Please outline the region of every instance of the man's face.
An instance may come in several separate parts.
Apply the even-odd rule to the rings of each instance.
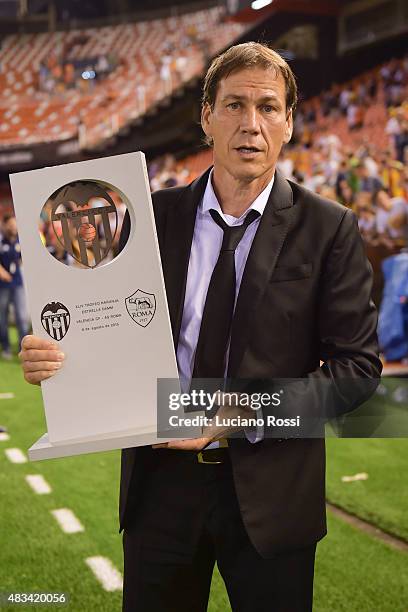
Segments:
[[[17,225],[15,217],[11,217],[4,225],[3,230],[4,234],[8,240],[16,240],[18,235],[17,232]]]
[[[241,181],[249,182],[265,175],[268,178],[272,176],[282,145],[290,140],[292,133],[292,112],[286,110],[286,95],[285,82],[281,72],[277,75],[273,69],[249,68],[231,74],[219,82],[213,110],[207,103],[202,110],[202,126],[205,134],[213,139],[214,169],[226,173]]]
[[[360,178],[368,178],[368,170],[366,166],[365,165],[361,165],[357,167],[357,173]]]
[[[392,206],[390,197],[388,195],[384,190],[382,190],[378,192],[377,197],[377,205],[381,208],[385,210],[389,210]]]

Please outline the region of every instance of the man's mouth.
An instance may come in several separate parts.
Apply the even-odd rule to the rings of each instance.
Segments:
[[[249,153],[247,154],[260,152],[260,149],[256,148],[258,147],[250,146],[239,146],[241,147],[237,147],[236,150],[243,153]]]

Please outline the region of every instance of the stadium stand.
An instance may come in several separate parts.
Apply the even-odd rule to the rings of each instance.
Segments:
[[[408,57],[397,60],[392,60],[342,85],[338,85],[318,96],[300,103],[295,115],[295,131],[293,141],[284,151],[280,160],[280,168],[287,177],[302,183],[314,191],[340,201],[354,210],[359,216],[369,209],[374,211],[376,191],[385,188],[391,198],[407,199],[408,193],[407,147],[408,143]],[[177,184],[191,180],[211,163],[211,150],[206,150],[182,160],[170,162],[169,155],[151,165],[152,187],[157,189],[167,184]],[[356,112],[349,112],[352,105],[356,106]],[[371,197],[358,197],[361,192]],[[363,234],[367,224],[362,223]]]
[[[368,255],[374,271],[373,299],[380,306],[383,288],[382,262],[385,258],[400,253],[408,244],[408,97],[408,57],[392,60],[348,82],[338,85],[316,97],[301,103],[296,113],[294,140],[281,155],[279,166],[285,176],[330,199],[340,201],[356,213]],[[211,164],[211,151],[207,150],[179,161],[168,155],[152,163],[149,168],[152,190],[189,182]],[[350,108],[353,104],[357,111],[350,114]]]
[[[38,34],[10,35],[4,39],[0,52],[0,89],[2,93],[0,104],[0,147],[47,142],[71,138],[78,133],[83,147],[105,140],[142,115],[155,104],[192,79],[201,75],[209,59],[239,36],[245,29],[244,25],[223,20],[224,12],[221,7],[166,18],[107,27]]]
[[[211,58],[242,35],[250,25],[226,20],[224,8],[218,7],[148,21],[37,34],[11,35],[4,38],[0,51],[0,153],[14,147],[78,138],[81,149],[103,146],[116,134],[135,124],[188,83],[201,77]],[[390,60],[343,83],[336,83],[315,97],[301,101],[296,112],[294,137],[281,156],[278,166],[285,175],[329,199],[338,200],[357,214],[360,228],[374,272],[374,300],[380,305],[383,286],[382,261],[406,249],[408,241],[408,56]],[[207,148],[198,153],[179,159],[169,154],[150,161],[149,172],[152,190],[190,182],[212,163],[212,152]],[[1,214],[10,212],[12,205],[8,186],[3,186],[0,192]]]

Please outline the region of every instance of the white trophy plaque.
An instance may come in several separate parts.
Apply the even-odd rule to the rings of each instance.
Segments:
[[[57,374],[42,383],[42,389],[48,433],[29,449],[30,459],[42,459],[165,442],[157,437],[157,378],[178,379],[178,375],[144,154],[138,152],[14,174],[10,177],[22,251],[23,270],[34,334],[53,341],[65,354],[64,365]],[[131,223],[129,239],[119,253],[118,240],[126,208],[129,212]]]

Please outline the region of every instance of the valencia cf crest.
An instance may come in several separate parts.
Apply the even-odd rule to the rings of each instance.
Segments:
[[[156,308],[156,302],[155,295],[138,289],[135,293],[125,299],[125,304],[128,312],[133,321],[144,328],[150,323],[154,316]]]
[[[61,302],[51,302],[44,307],[41,314],[41,320],[43,327],[48,334],[50,336],[55,340],[59,341],[65,336],[69,328],[70,322],[70,314],[67,308]]]
[[[107,190],[95,181],[87,180],[78,180],[63,186],[51,196],[52,204],[50,215],[51,225],[56,238],[65,250],[79,263],[89,268],[95,268],[105,259],[111,250],[118,229],[118,216],[115,204]]]

